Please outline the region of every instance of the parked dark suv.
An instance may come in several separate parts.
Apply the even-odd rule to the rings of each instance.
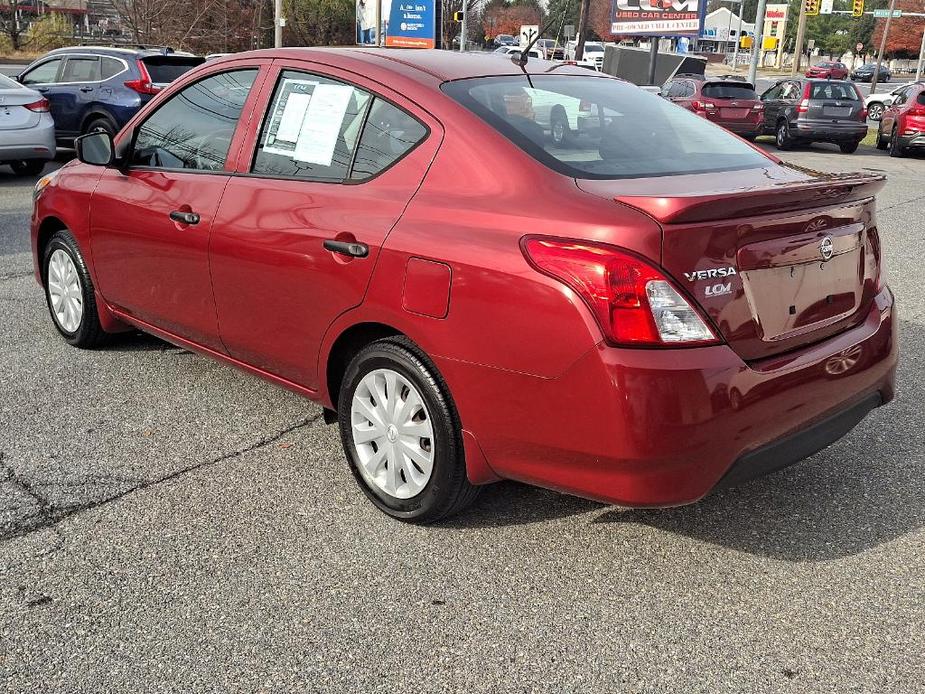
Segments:
[[[761,99],[764,104],[764,132],[774,134],[778,148],[784,150],[790,149],[798,143],[828,142],[837,144],[843,153],[853,153],[867,134],[867,115],[863,99],[854,84],[846,81],[802,79],[784,79],[762,94]]]
[[[77,136],[98,129],[114,134],[163,87],[190,69],[204,62],[204,58],[165,50],[94,47],[71,47],[52,51],[33,63],[17,77],[19,82],[41,93],[49,102],[56,129],[58,143],[67,145]]]

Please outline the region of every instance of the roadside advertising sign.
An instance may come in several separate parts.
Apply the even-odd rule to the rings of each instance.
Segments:
[[[611,11],[611,34],[623,35],[691,36],[696,38],[702,30],[706,7],[706,0],[613,0]]]
[[[392,47],[417,48],[434,48],[436,44],[436,0],[381,0],[381,45]],[[357,44],[373,45],[377,43],[376,28],[377,0],[356,0]]]

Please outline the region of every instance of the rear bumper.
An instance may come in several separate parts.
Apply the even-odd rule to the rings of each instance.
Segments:
[[[900,142],[903,147],[908,148],[918,148],[925,147],[925,131],[917,132],[911,135],[905,135],[900,137]]]
[[[798,121],[791,126],[791,132],[793,136],[802,139],[810,139],[822,141],[849,141],[860,140],[866,137],[868,130],[867,123],[835,123],[822,121],[818,122]]]
[[[633,506],[674,506],[698,501],[723,480],[724,487],[800,460],[844,435],[873,407],[893,399],[897,346],[892,294],[884,288],[863,323],[819,344],[756,364],[745,363],[727,346],[671,350],[631,350],[597,346],[557,379],[545,379],[446,360],[436,360],[453,392],[465,429],[474,436],[496,475],[611,503]]]
[[[0,162],[40,159],[45,160],[53,159],[56,152],[54,124],[51,115],[46,113],[42,117],[37,126],[20,130],[9,130],[0,132]]]

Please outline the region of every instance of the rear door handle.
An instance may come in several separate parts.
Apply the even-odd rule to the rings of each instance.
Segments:
[[[79,88],[79,91],[86,93],[87,92],[93,91],[93,87],[88,86],[84,86]]]
[[[326,250],[351,257],[363,258],[367,257],[369,253],[369,249],[367,245],[359,242],[350,242],[328,239],[323,241],[323,245]]]
[[[176,222],[189,225],[194,225],[198,224],[200,220],[200,216],[196,213],[176,210],[169,213],[169,217]]]

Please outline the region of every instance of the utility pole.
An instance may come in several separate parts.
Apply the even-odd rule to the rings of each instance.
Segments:
[[[459,51],[464,53],[465,47],[467,35],[467,12],[468,0],[462,0],[462,20],[460,26],[460,42]]]
[[[801,4],[796,37],[795,41],[791,72],[791,77],[795,77],[799,71],[802,59],[805,34],[806,16],[806,4],[805,0]]]
[[[925,27],[923,27],[923,33],[916,73],[915,81],[919,81],[923,70],[923,61],[925,61]]]
[[[733,67],[732,65],[733,72],[737,72],[737,59],[739,50],[739,46],[741,42],[744,0],[739,0],[739,9],[737,30],[733,56]]]
[[[274,48],[282,48],[282,31],[283,27],[282,22],[283,22],[282,15],[282,0],[275,0],[274,5]]]
[[[875,70],[872,76],[870,94],[874,94],[877,85],[888,34],[890,27],[892,18],[895,8],[896,0],[891,0],[889,8],[889,14],[886,20],[883,33],[881,39]]]
[[[752,52],[748,74],[748,82],[755,84],[759,59],[762,52],[763,44],[764,27],[766,12],[766,0],[759,0],[757,9],[755,27],[755,36],[753,42]]]
[[[375,32],[375,44],[378,48],[382,46],[381,34],[382,20],[382,0],[376,0],[376,8],[375,19],[376,23]]]
[[[588,18],[590,0],[581,0],[579,20],[577,31],[575,52],[573,57],[576,61],[582,59],[584,50],[586,29]]]

